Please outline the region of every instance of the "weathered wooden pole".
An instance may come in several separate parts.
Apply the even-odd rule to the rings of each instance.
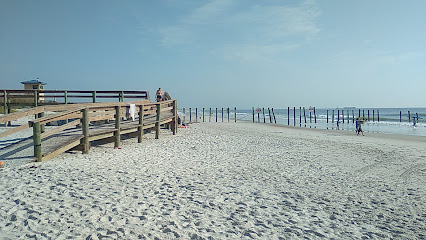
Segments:
[[[34,151],[34,156],[37,162],[41,162],[42,161],[42,157],[41,140],[41,131],[40,122],[34,122],[33,125],[33,133]]]
[[[352,110],[352,114],[353,118],[352,119],[354,124],[355,120],[354,110]],[[373,111],[373,119],[374,119],[374,109]],[[374,121],[374,120],[373,120],[373,121]]]
[[[124,102],[124,91],[121,91],[121,102]]]
[[[329,110],[327,110],[326,113],[326,118],[327,116],[326,123],[329,123]]]
[[[377,109],[377,119],[378,123],[380,120],[379,113],[379,109]]]
[[[209,108],[209,122],[211,122],[212,110],[213,109]]]
[[[296,109],[297,108],[293,107],[293,117],[294,121],[293,119],[294,125],[295,127],[296,125]]]
[[[139,108],[139,118],[138,135],[138,143],[142,143],[144,131],[143,129],[144,113],[144,105],[140,105]],[[176,107],[176,104],[174,104],[174,107]],[[174,111],[176,110],[175,108]]]
[[[332,124],[334,124],[334,110],[332,110]]]
[[[192,110],[193,109],[189,108],[189,116],[190,120],[188,121],[192,122]]]
[[[96,103],[96,91],[93,91],[92,94],[92,99],[93,103]]]
[[[185,122],[186,122],[186,117],[185,108],[183,108],[183,117],[182,121]]]
[[[205,108],[203,106],[203,115],[202,113],[203,118],[203,122],[205,122]]]
[[[340,110],[338,110],[337,115],[337,122],[341,121],[340,120]]]
[[[290,107],[288,107],[288,125],[290,125]]]
[[[228,122],[230,122],[230,109],[228,106],[227,110],[227,114]]]
[[[301,110],[303,108],[299,107],[299,123],[301,128],[302,119],[302,115]]]
[[[374,123],[375,119],[375,111],[373,108],[372,113],[372,120]]]
[[[268,106],[268,111],[269,115],[270,123],[272,123],[272,118],[270,109]]]
[[[68,104],[68,93],[65,89],[64,94],[64,104]]]
[[[365,110],[363,109],[362,111],[363,119],[365,119]]]
[[[350,119],[349,110],[347,110],[347,111],[347,122],[348,124]]]
[[[317,122],[316,111],[316,107],[313,107],[314,115],[314,120],[316,124]]]
[[[367,120],[370,121],[370,110],[367,110]]]
[[[274,109],[272,107],[272,111],[275,125],[277,122],[276,121],[275,112],[274,114]]]
[[[155,135],[155,139],[159,139],[160,129],[161,112],[161,105],[159,102],[157,105],[157,109],[155,128],[156,132]]]
[[[222,122],[224,122],[224,109],[222,106],[221,110],[221,114]]]
[[[400,111],[400,122],[402,122],[402,111]]]
[[[218,122],[218,108],[216,108],[216,122]]]
[[[305,127],[307,122],[306,116],[305,107],[303,107],[303,111],[304,119]]]
[[[343,124],[345,120],[344,117],[344,110],[342,110],[342,122]]]
[[[254,107],[252,107],[253,123],[255,122],[255,116]]]
[[[89,137],[89,108],[84,108],[86,109],[81,110],[82,114],[81,125],[82,123],[82,128],[83,138],[81,141],[82,146],[82,150],[83,154],[87,154],[89,151],[90,146]]]
[[[361,116],[361,109],[359,109],[358,116],[359,119]]]
[[[410,111],[408,111],[408,122],[412,121],[411,120]]]
[[[115,109],[116,112],[115,117],[115,123],[114,140],[114,147],[116,148],[120,147],[121,123],[121,106],[116,106]]]
[[[262,122],[266,123],[265,113],[264,108],[262,108],[263,118],[264,121]]]
[[[309,112],[310,123],[312,123],[312,111],[310,109]]]
[[[173,127],[172,132],[173,130],[173,135],[176,135],[178,127],[178,120],[179,116],[178,115],[178,111],[177,100],[174,100],[173,103],[173,112],[174,116],[173,117],[174,119],[173,124],[174,122]],[[204,107],[203,109],[203,120],[204,118]]]
[[[4,101],[3,106],[4,110],[3,111],[4,115],[7,115],[8,107],[7,100],[8,102],[7,95],[7,91],[5,90],[3,90],[3,95],[4,93],[3,100]],[[5,121],[5,128],[8,124],[7,121],[6,123]]]
[[[196,117],[195,122],[198,122],[198,108],[196,108],[195,111],[196,111],[195,114],[195,119]]]
[[[234,119],[236,123],[237,121],[237,109],[238,108],[234,107],[234,117],[235,115]]]

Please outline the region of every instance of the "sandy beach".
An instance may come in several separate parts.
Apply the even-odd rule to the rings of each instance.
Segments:
[[[114,149],[112,144],[93,146],[85,156],[79,152],[69,152],[43,163],[30,163],[16,166],[10,165],[0,171],[0,239],[249,239],[426,239],[426,138],[420,138],[373,134],[358,136],[348,131],[305,129],[239,122],[241,123],[205,123],[191,124],[190,128],[180,129],[175,137],[169,130],[162,130],[161,138],[156,140],[153,133],[147,134],[140,145],[135,138],[123,140],[121,149]]]

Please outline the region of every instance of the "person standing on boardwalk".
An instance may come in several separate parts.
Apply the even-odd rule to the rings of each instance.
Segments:
[[[157,102],[158,102],[162,101],[163,97],[163,93],[161,89],[162,88],[159,88],[156,93],[156,98]]]

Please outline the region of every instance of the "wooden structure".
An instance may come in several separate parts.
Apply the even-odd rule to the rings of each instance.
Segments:
[[[95,103],[103,100],[111,103],[111,99],[116,99],[120,102],[124,102],[126,100],[135,100],[139,99],[144,100],[150,100],[149,91],[86,91],[64,90],[42,90],[44,91],[38,90],[0,90],[0,102],[2,105],[5,113],[10,113],[10,110],[14,107],[36,107],[42,105],[70,104],[77,103],[90,102]]]
[[[0,117],[0,124],[15,120],[32,115],[43,115],[46,111],[55,112],[55,114],[38,118],[27,123],[10,129],[0,133],[0,138],[17,132],[32,127],[33,131],[34,155],[37,161],[43,161],[48,160],[62,153],[71,149],[77,149],[85,153],[89,152],[91,142],[101,140],[114,142],[115,147],[120,147],[120,137],[124,134],[138,137],[138,142],[142,142],[142,138],[145,130],[155,130],[155,138],[159,138],[160,126],[165,124],[175,135],[178,125],[177,100],[172,100],[155,103],[152,103],[146,100],[132,102],[68,104],[41,106],[27,110],[6,115]],[[44,131],[44,126],[52,122],[65,121],[64,125],[52,126]],[[136,118],[134,121],[130,116],[133,111]]]

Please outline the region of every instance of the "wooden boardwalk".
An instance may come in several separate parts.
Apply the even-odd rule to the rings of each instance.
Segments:
[[[16,133],[22,131],[29,131],[28,128],[32,128],[32,136],[19,139],[12,139],[6,140],[12,143],[1,149],[0,158],[6,159],[11,158],[20,152],[24,151],[28,152],[29,148],[33,148],[33,155],[37,161],[46,161],[66,151],[73,149],[77,149],[85,153],[89,152],[91,142],[102,140],[114,142],[115,147],[120,147],[120,135],[126,135],[138,137],[138,142],[142,142],[143,136],[145,130],[154,130],[158,139],[161,125],[166,125],[176,134],[178,118],[176,100],[171,100],[157,103],[153,103],[143,100],[144,101],[109,103],[67,104],[34,108],[25,111],[10,114],[0,117],[0,124],[15,120],[35,114],[41,117],[30,121],[25,124],[13,127],[0,133],[0,141],[8,135],[12,136]],[[42,117],[46,111],[53,111],[56,113],[51,115]],[[57,126],[45,126],[57,122],[62,123]]]

